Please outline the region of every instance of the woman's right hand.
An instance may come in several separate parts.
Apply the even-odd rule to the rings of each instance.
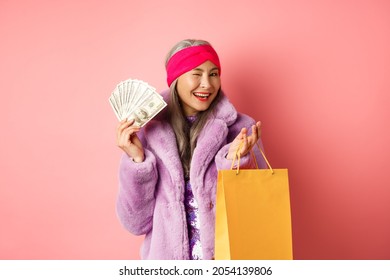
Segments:
[[[140,127],[133,125],[136,120],[131,120],[127,121],[126,119],[120,122],[117,129],[117,143],[118,147],[122,149],[129,157],[133,159],[134,162],[144,162],[144,150],[141,142],[139,138],[136,134],[140,129]]]

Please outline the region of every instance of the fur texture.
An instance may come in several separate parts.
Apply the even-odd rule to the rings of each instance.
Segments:
[[[136,235],[146,235],[141,250],[141,259],[189,259],[189,245],[184,200],[184,177],[174,133],[166,117],[166,112],[162,111],[156,118],[149,122],[139,134],[145,149],[145,161],[141,163],[136,163],[124,153],[120,163],[119,178],[119,190],[117,202],[117,211],[120,221],[127,230]],[[217,105],[214,112],[214,118],[209,120],[199,136],[191,163],[190,180],[194,195],[199,207],[200,233],[204,259],[212,259],[214,255],[215,200],[217,176],[218,170],[231,168],[231,161],[226,159],[229,144],[238,134],[243,127],[249,128],[256,122],[248,116],[238,113],[225,95]],[[249,155],[241,159],[240,168],[254,168]],[[259,167],[264,168],[266,164],[262,158],[257,157]],[[168,91],[161,93],[166,101],[168,98]]]

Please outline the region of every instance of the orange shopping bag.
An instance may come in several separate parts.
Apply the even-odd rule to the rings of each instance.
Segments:
[[[263,152],[259,149],[267,164],[270,169],[253,169],[239,170],[239,157],[237,157],[237,169],[233,170],[235,159],[230,170],[219,170],[218,175],[216,202],[215,253],[215,259],[240,259],[247,260],[251,259],[282,260],[288,260],[293,259],[291,218],[288,173],[287,169],[272,169]],[[252,150],[253,159],[255,158]]]

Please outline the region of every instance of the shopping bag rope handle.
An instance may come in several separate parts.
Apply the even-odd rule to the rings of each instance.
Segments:
[[[244,141],[242,141],[239,145],[235,153],[235,155],[232,162],[231,169],[232,171],[236,160],[237,158],[237,165],[236,174],[237,176],[239,172],[240,162],[241,157],[240,152],[239,152],[244,144]],[[264,153],[257,142],[256,143],[256,144],[260,152],[272,174],[274,174],[274,172],[271,166]],[[256,169],[259,169],[255,154],[254,153],[253,149],[251,149],[250,152],[253,159],[256,165]]]

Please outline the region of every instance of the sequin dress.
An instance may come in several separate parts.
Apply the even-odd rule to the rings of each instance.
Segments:
[[[189,178],[186,178],[185,186],[184,201],[186,212],[189,242],[190,259],[195,260],[201,260],[203,257],[202,248],[200,240],[200,232],[199,230],[200,226],[198,204],[194,197],[190,183]],[[190,124],[191,124],[195,121],[196,117],[195,116],[186,117]]]

